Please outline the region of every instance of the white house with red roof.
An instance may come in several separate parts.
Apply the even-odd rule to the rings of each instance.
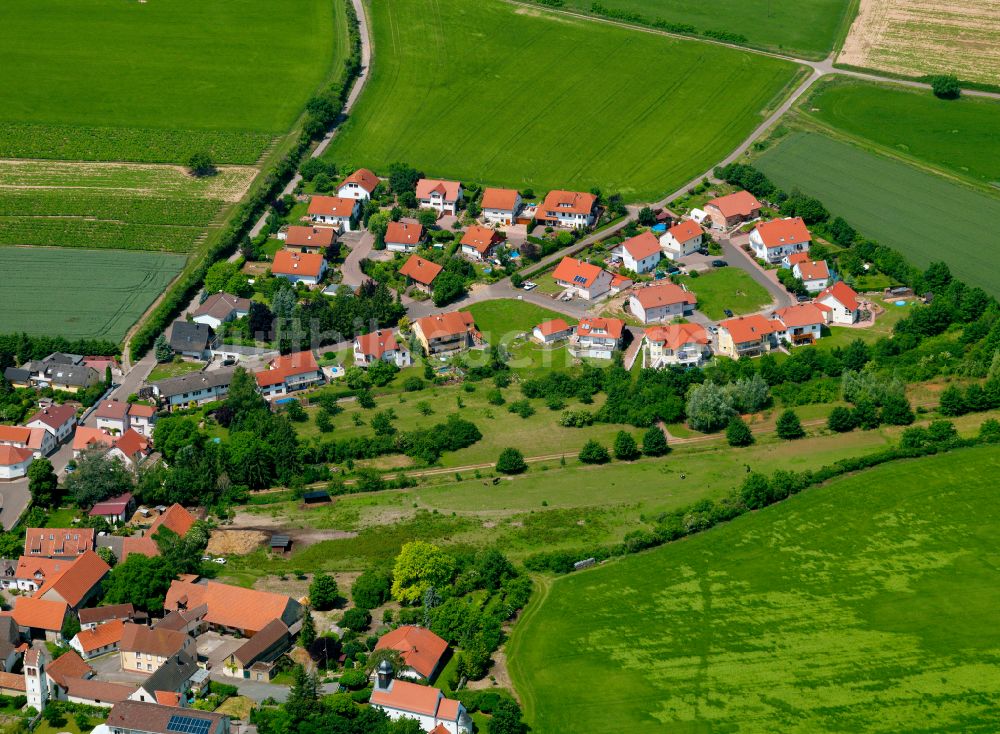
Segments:
[[[36,412],[25,425],[29,428],[41,428],[53,434],[57,443],[61,443],[71,435],[76,424],[76,407],[70,403],[60,405],[51,405]]]
[[[695,310],[697,302],[696,295],[682,286],[667,282],[660,282],[655,284],[639,288],[633,291],[629,299],[629,307],[632,314],[645,324],[690,315]]]
[[[586,300],[596,300],[608,294],[611,288],[612,274],[598,266],[568,256],[563,258],[554,270],[552,276],[556,283],[570,293]]]
[[[462,254],[472,260],[481,261],[487,260],[493,255],[496,248],[504,241],[502,236],[494,229],[477,225],[468,227],[461,240],[460,245]]]
[[[392,666],[388,661],[383,661],[376,671],[376,681],[370,700],[370,705],[383,711],[392,720],[406,718],[415,719],[424,732],[455,734],[472,734],[473,721],[460,701],[446,698],[440,690],[431,686],[420,685],[395,678]]]
[[[130,403],[128,413],[128,427],[144,437],[151,438],[157,421],[157,413],[155,407],[141,403]]]
[[[787,263],[795,277],[801,279],[808,293],[816,293],[823,290],[828,286],[830,279],[830,271],[826,260],[810,260],[808,253],[794,253],[787,257]]]
[[[486,188],[483,193],[481,204],[481,208],[483,220],[490,224],[505,226],[515,222],[523,204],[520,194],[517,190],[497,188]]]
[[[404,345],[400,345],[390,329],[380,329],[365,335],[355,337],[353,345],[354,360],[357,366],[366,367],[379,360],[388,362],[402,368],[410,365],[412,361],[409,350]]]
[[[779,331],[775,332],[775,337],[780,341],[793,346],[813,343],[821,337],[822,328],[825,323],[825,315],[823,310],[813,303],[803,303],[776,310],[771,317],[780,321],[784,328]]]
[[[262,395],[266,398],[278,397],[316,385],[320,384],[324,381],[323,374],[316,361],[311,351],[302,351],[278,357],[271,362],[268,369],[255,373],[255,380]]]
[[[698,223],[692,220],[684,220],[674,225],[660,237],[659,244],[667,258],[675,260],[698,251],[704,244],[704,231]]]
[[[418,319],[413,325],[413,334],[428,355],[446,354],[465,350],[482,340],[472,315],[469,311],[454,311],[432,315]]]
[[[417,249],[420,245],[424,235],[424,230],[422,225],[416,222],[392,221],[388,223],[383,240],[387,250],[395,252],[409,252]]]
[[[312,196],[308,207],[307,214],[313,222],[332,226],[341,231],[350,232],[353,228],[352,221],[356,219],[360,208],[358,199],[342,197],[322,196]]]
[[[648,231],[630,238],[613,248],[612,254],[621,258],[623,266],[634,273],[642,274],[654,270],[661,258],[660,242],[652,232]]]
[[[572,329],[565,320],[558,318],[543,322],[534,327],[532,335],[535,340],[544,344],[551,344],[562,339],[566,339],[570,337],[572,333]]]
[[[686,367],[697,366],[711,357],[711,340],[707,332],[702,326],[692,323],[686,323],[650,327],[645,330],[642,346],[645,367],[660,369],[671,366],[681,366]]]
[[[443,271],[443,266],[414,254],[406,262],[399,270],[399,274],[406,277],[408,285],[412,285],[426,292],[431,292],[434,280]]]
[[[535,219],[539,224],[572,228],[591,227],[594,223],[596,218],[597,196],[588,193],[554,190],[547,193],[543,202],[536,207]]]
[[[771,220],[758,224],[750,234],[749,243],[754,255],[758,258],[772,264],[782,262],[788,266],[788,257],[795,253],[808,253],[811,241],[811,236],[802,218],[798,217]]]
[[[137,471],[139,465],[152,453],[152,445],[151,440],[141,435],[133,429],[128,429],[125,433],[113,439],[112,447],[105,453],[107,457],[117,459],[133,472]]]
[[[735,359],[745,356],[757,356],[771,350],[777,343],[775,334],[784,330],[784,325],[776,319],[771,319],[759,314],[723,320],[719,324],[718,344],[720,353]]]
[[[279,232],[277,237],[284,241],[284,247],[297,252],[325,254],[328,248],[337,242],[337,231],[334,227],[304,226],[294,225],[289,227],[283,232]],[[210,324],[216,329],[217,325]],[[199,318],[196,312],[195,319]]]
[[[285,278],[293,283],[301,282],[307,285],[315,285],[319,283],[326,271],[327,265],[324,255],[316,253],[301,253],[288,250],[280,250],[275,253],[272,263],[271,271],[274,276]]]
[[[18,448],[31,450],[35,458],[46,456],[57,447],[54,435],[41,428],[29,428],[25,426],[12,426],[0,425],[0,446],[12,446]]]
[[[827,323],[840,324],[852,324],[857,322],[860,317],[861,303],[858,295],[852,288],[842,281],[838,281],[821,292],[815,297],[814,302],[825,309]]]
[[[570,341],[569,352],[576,357],[584,357],[610,359],[615,351],[621,348],[625,329],[625,322],[617,318],[589,317],[581,320],[574,329]]]
[[[446,641],[428,629],[412,625],[403,625],[383,635],[376,644],[375,650],[393,650],[399,653],[403,665],[395,672],[398,677],[421,681],[428,681],[435,677],[443,665],[448,646]]]
[[[379,179],[375,173],[365,168],[360,168],[350,175],[338,186],[337,193],[337,197],[359,200],[368,200],[379,184]]]
[[[0,445],[0,480],[12,480],[21,478],[26,475],[28,468],[35,458],[34,452],[30,449],[7,445]]]
[[[116,400],[103,400],[98,405],[94,413],[97,427],[106,431],[112,435],[121,435],[128,429],[129,423],[128,413],[130,407],[128,403]]]
[[[742,190],[735,193],[713,199],[705,204],[704,211],[711,220],[714,229],[724,230],[759,217],[762,205],[753,194],[747,191]]]
[[[457,212],[459,202],[463,199],[463,190],[461,182],[435,179],[420,179],[416,186],[416,196],[421,207],[434,209],[443,214],[453,214]]]

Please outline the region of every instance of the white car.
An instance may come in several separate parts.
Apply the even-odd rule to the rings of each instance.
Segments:
[[[203,556],[202,558],[201,556],[201,561],[205,562],[209,562],[213,560],[211,557],[207,556]]]
[[[227,562],[225,558],[216,558],[215,560],[214,558],[214,563],[221,565],[225,565]]]
[[[528,291],[532,290],[538,286],[535,282],[527,281],[522,283],[523,290]]]

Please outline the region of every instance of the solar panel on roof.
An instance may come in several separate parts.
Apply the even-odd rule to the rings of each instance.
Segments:
[[[578,275],[577,275],[572,279],[576,282],[582,283],[586,283],[586,278],[582,276]]]
[[[167,731],[174,732],[181,734],[207,734],[212,724],[211,720],[191,717],[192,716],[174,715],[170,717],[167,726]]]

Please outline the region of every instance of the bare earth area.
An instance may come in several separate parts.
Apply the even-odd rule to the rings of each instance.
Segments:
[[[1000,85],[1000,0],[950,0],[946,2],[927,0],[861,0],[859,11],[838,59],[840,63],[914,76],[939,73],[951,73],[964,80]]]

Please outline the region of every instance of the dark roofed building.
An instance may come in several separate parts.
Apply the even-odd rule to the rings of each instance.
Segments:
[[[175,707],[135,701],[124,701],[113,706],[105,725],[115,734],[228,734],[230,729],[229,718],[221,714],[192,709],[179,709]]]
[[[231,368],[194,373],[167,379],[152,383],[152,391],[159,401],[166,404],[169,409],[185,408],[221,399],[228,393],[229,385],[235,370]]]
[[[199,668],[195,657],[187,652],[181,651],[167,660],[141,684],[136,694],[140,701],[155,701],[157,692],[183,693],[188,686],[189,681]]]
[[[135,610],[130,602],[125,604],[121,604],[80,609],[78,614],[81,625],[84,629],[93,627],[106,622],[116,620],[129,621],[133,619],[135,615]]]
[[[177,320],[172,323],[169,344],[174,351],[184,356],[206,360],[210,359],[210,347],[214,339],[213,331],[208,325],[181,320]]]
[[[281,620],[275,619],[268,624],[227,658],[224,667],[224,672],[235,677],[266,681],[270,679],[273,673],[274,661],[288,650],[291,640],[289,629]]]

